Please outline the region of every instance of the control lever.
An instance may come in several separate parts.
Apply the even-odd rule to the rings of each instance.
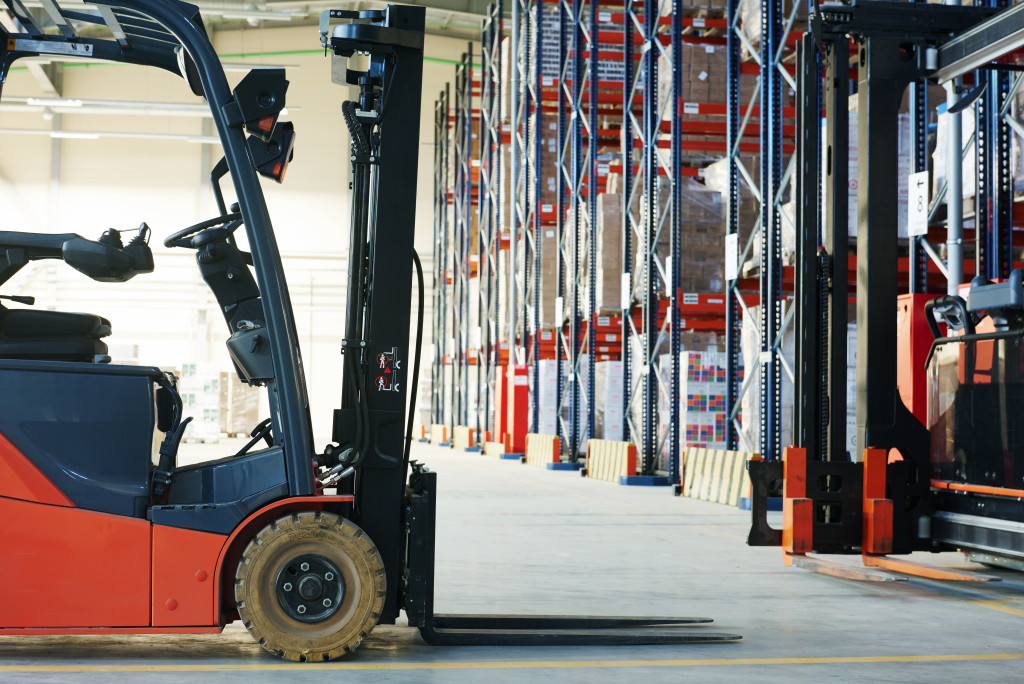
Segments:
[[[8,295],[0,295],[0,299],[8,300],[23,304],[30,305],[34,305],[36,299],[32,296]]]

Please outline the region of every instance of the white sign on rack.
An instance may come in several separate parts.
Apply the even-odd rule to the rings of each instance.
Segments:
[[[724,257],[725,275],[726,280],[736,280],[739,272],[739,237],[738,233],[730,233],[725,236],[725,253]]]
[[[908,217],[907,222],[908,236],[912,237],[927,235],[928,229],[929,197],[929,185],[928,170],[908,175]]]

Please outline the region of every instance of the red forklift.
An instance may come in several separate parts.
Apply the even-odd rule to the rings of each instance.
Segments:
[[[73,10],[49,0],[34,14],[19,0],[3,0],[23,32],[0,31],[0,85],[18,59],[54,55],[153,67],[181,74],[195,95],[206,99],[225,154],[210,177],[220,214],[165,237],[164,246],[195,250],[199,272],[216,297],[227,327],[227,348],[241,382],[265,389],[271,411],[242,449],[213,461],[179,467],[176,456],[187,422],[173,375],[156,368],[112,363],[105,341],[113,325],[101,316],[0,306],[0,541],[0,634],[214,633],[238,619],[267,651],[293,661],[325,661],[353,651],[377,623],[394,623],[402,611],[432,644],[635,644],[734,641],[740,636],[703,631],[704,618],[438,615],[433,608],[435,473],[410,459],[411,417],[405,413],[418,373],[424,284],[413,244],[415,202],[380,201],[389,196],[415,197],[425,9],[393,5],[379,11],[328,11],[321,17],[321,41],[345,83],[359,89],[358,101],[345,102],[341,112],[351,140],[352,185],[348,294],[341,406],[334,411],[333,442],[321,451],[314,446],[299,344],[284,271],[257,174],[281,181],[291,160],[295,131],[279,119],[289,84],[282,69],[255,69],[231,90],[196,7],[178,0],[122,0],[76,4]],[[33,260],[58,259],[99,282],[122,282],[154,269],[147,224],[132,232],[108,230],[95,241],[70,234],[0,233],[0,286]],[[410,357],[409,324],[414,263],[419,291],[419,322],[414,354]],[[348,56],[369,55],[366,70],[349,69]],[[227,207],[221,181],[229,177],[237,202]],[[22,305],[34,303],[28,296],[5,296]],[[164,434],[154,454],[154,431]]]

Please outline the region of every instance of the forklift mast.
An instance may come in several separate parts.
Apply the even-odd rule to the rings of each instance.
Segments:
[[[414,243],[425,8],[391,5],[382,11],[327,11],[321,16],[321,44],[333,53],[335,79],[358,89],[358,99],[342,104],[342,114],[351,137],[352,193],[347,312],[343,350],[345,357],[342,402],[334,417],[333,437],[341,463],[355,467],[354,490],[356,503],[352,518],[376,543],[386,570],[388,590],[381,621],[392,624],[400,611],[398,599],[403,538],[400,534],[403,496],[408,467],[406,405],[415,384],[409,341]],[[365,54],[370,62],[365,70],[349,69],[348,58],[357,53]],[[330,29],[331,20],[350,19]]]

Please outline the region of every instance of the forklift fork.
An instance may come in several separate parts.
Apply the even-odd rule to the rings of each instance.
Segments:
[[[701,617],[638,617],[435,614],[433,593],[435,564],[434,541],[436,506],[436,474],[414,463],[405,510],[408,534],[406,550],[406,586],[405,606],[410,626],[418,627],[424,640],[431,645],[500,645],[504,646],[573,645],[609,646],[614,645],[671,644],[734,641],[741,639],[740,635],[685,628],[710,623],[713,619]]]

